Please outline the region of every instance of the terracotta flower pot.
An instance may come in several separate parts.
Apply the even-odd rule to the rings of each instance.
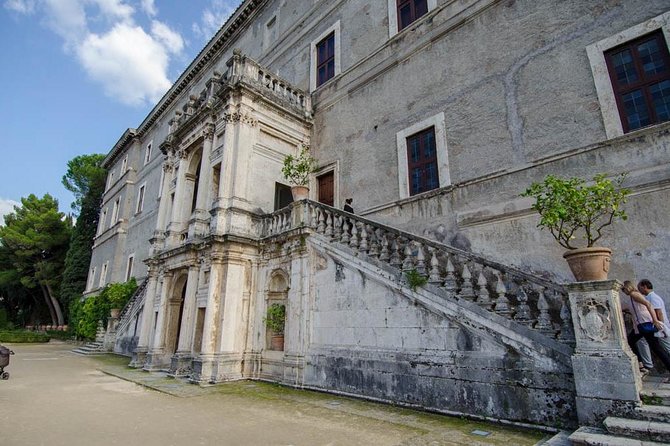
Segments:
[[[583,248],[566,251],[563,255],[567,262],[575,278],[578,282],[589,281],[599,281],[606,280],[608,275],[611,258],[611,249],[600,247],[592,247],[590,248]]]
[[[271,338],[270,347],[271,345],[271,350],[279,351],[283,351],[284,349],[284,335],[282,334],[280,335],[272,335]]]
[[[300,200],[307,199],[309,196],[309,188],[305,186],[292,186],[291,189],[294,201],[298,201]]]

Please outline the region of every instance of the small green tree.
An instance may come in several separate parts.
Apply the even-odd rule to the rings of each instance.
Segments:
[[[285,304],[274,303],[268,307],[266,316],[265,321],[267,327],[274,333],[279,335],[284,333],[286,314]]]
[[[540,214],[540,221],[537,226],[542,229],[548,229],[559,244],[567,249],[577,249],[574,240],[581,240],[587,247],[591,247],[604,235],[603,229],[609,226],[617,219],[626,220],[627,216],[622,206],[626,203],[626,199],[630,191],[621,187],[626,175],[622,175],[613,181],[606,178],[604,174],[594,176],[592,184],[587,185],[585,180],[580,178],[562,179],[549,174],[542,183],[533,183],[521,196],[534,198],[535,202],[531,207]]]
[[[309,182],[309,175],[315,171],[316,167],[316,160],[310,155],[308,147],[304,145],[298,156],[288,155],[284,158],[282,173],[288,182],[295,186],[307,186]]]

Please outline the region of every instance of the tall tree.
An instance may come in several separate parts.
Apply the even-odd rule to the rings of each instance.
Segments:
[[[62,183],[66,189],[73,193],[76,199],[72,204],[72,208],[76,211],[80,211],[84,197],[88,194],[91,189],[100,185],[104,187],[106,176],[106,170],[100,166],[105,157],[103,154],[89,154],[85,155],[80,155],[67,162],[68,170],[62,179]]]
[[[106,170],[99,165],[104,158],[104,155],[94,154],[79,156],[68,162],[68,171],[63,178],[63,184],[70,183],[74,188],[67,188],[75,194],[76,200],[73,207],[78,203],[80,210],[72,235],[71,243],[65,261],[65,267],[61,289],[61,296],[64,306],[69,307],[72,301],[79,298],[85,290],[91,256],[93,240],[97,230],[99,215],[100,205],[105,186]]]
[[[14,212],[5,216],[5,226],[0,228],[0,252],[4,258],[2,264],[11,265],[11,270],[4,270],[4,274],[11,277],[13,271],[20,284],[29,290],[38,290],[42,295],[54,325],[63,325],[65,321],[59,296],[65,257],[70,241],[72,221],[58,210],[58,202],[48,194],[41,199],[32,194],[21,200],[21,206],[14,206]]]

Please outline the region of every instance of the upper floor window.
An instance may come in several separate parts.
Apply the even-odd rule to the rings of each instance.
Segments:
[[[104,229],[107,216],[108,208],[106,208],[101,212],[98,225],[98,234],[102,233]]]
[[[103,287],[106,283],[106,278],[108,270],[108,263],[110,262],[105,262],[102,266],[100,278],[99,283],[99,287]]]
[[[400,31],[428,12],[428,0],[397,0],[397,10],[398,30]]]
[[[129,279],[134,276],[131,274],[133,273],[134,261],[134,254],[133,254],[128,257],[127,264],[125,279],[125,281],[131,280]]]
[[[333,32],[317,44],[317,87],[324,83],[335,76],[335,33]]]
[[[136,213],[138,213],[142,212],[143,208],[144,201],[145,195],[145,184],[141,185],[138,191],[137,202],[136,209]]]
[[[144,164],[148,164],[151,158],[152,152],[152,142],[148,143],[150,144],[147,144],[145,152]]]
[[[126,172],[128,163],[128,155],[126,155],[123,160],[122,162],[121,169],[121,175],[122,175]]]
[[[110,223],[110,227],[113,227],[118,221],[119,217],[120,201],[120,196],[119,198],[118,196],[113,205],[111,219]]]
[[[413,195],[431,190],[439,187],[439,179],[435,135],[435,127],[430,128],[410,136],[407,139],[407,151],[410,195]]]
[[[663,33],[660,30],[631,41],[606,52],[605,56],[624,132],[628,132],[646,126],[670,120],[670,57]]]
[[[337,21],[335,24],[323,32],[317,39],[313,40],[310,46],[311,50],[310,61],[311,61],[310,90],[314,90],[336,76],[341,72],[340,51],[340,21]]]

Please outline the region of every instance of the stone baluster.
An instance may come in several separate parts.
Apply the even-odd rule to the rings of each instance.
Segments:
[[[471,301],[475,301],[476,297],[473,287],[472,280],[472,275],[468,267],[468,263],[464,260],[461,276],[462,280],[462,284],[460,292],[458,297]]]
[[[506,296],[507,289],[503,281],[500,273],[498,273],[497,276],[496,292],[497,296],[495,303],[494,311],[498,314],[505,316],[508,316],[513,312],[509,304],[509,300]]]
[[[391,255],[389,260],[389,264],[394,267],[399,268],[402,264],[402,262],[399,251],[399,239],[394,233],[393,235],[391,250]]]
[[[562,305],[560,311],[561,324],[560,331],[558,338],[560,342],[570,345],[574,345],[575,341],[574,326],[572,321],[571,312],[565,296],[561,295]]]
[[[372,257],[379,257],[379,248],[380,250],[378,235],[378,231],[372,227],[368,225],[369,231],[368,230],[370,240],[369,244],[370,248],[368,254]]]
[[[437,254],[437,250],[434,248],[429,248],[430,258],[430,269],[428,281],[432,284],[439,285],[442,281],[439,269],[439,262]]]
[[[547,335],[554,333],[554,330],[549,313],[549,306],[545,294],[545,289],[540,289],[538,299],[537,306],[539,313],[537,321],[534,326],[535,329]]]
[[[403,252],[402,271],[409,271],[414,269],[414,258],[412,250],[412,242],[408,240],[405,245]]]
[[[390,258],[389,248],[389,244],[387,236],[384,232],[385,231],[380,230],[381,242],[381,248],[379,258],[381,261],[388,262]]]
[[[421,243],[417,243],[416,267],[415,268],[418,273],[424,276],[426,275],[426,270],[425,257],[424,248],[422,244]]]
[[[334,221],[334,229],[333,240],[337,241],[341,239],[342,235],[342,218],[338,215],[336,215]]]
[[[366,228],[366,224],[360,223],[360,232],[359,251],[365,254],[367,254],[369,248],[368,243],[368,233]]]
[[[477,284],[477,293],[478,295],[477,300],[477,304],[481,307],[485,309],[489,310],[493,307],[493,302],[491,301],[490,294],[487,288],[487,280],[484,274],[484,268],[482,268],[478,275]]]
[[[325,235],[330,238],[332,238],[333,232],[333,223],[332,212],[327,212],[326,224]]]
[[[450,255],[447,255],[447,264],[445,269],[446,273],[443,286],[448,293],[452,296],[454,296],[458,289],[458,284],[457,279],[455,273],[456,270],[452,262]]]
[[[514,316],[514,320],[519,323],[528,326],[532,326],[532,318],[530,310],[530,306],[528,304],[528,296],[522,284],[519,284],[516,295],[517,302],[517,306],[516,311]]]
[[[359,240],[358,235],[357,222],[354,220],[350,220],[351,222],[351,235],[349,243],[349,246],[356,252],[359,245]]]
[[[342,221],[342,230],[341,235],[340,242],[344,244],[348,244],[350,240],[348,218],[344,217],[341,217]]]
[[[317,207],[310,204],[308,205],[312,208],[311,217],[311,221],[309,227],[310,227],[315,230],[317,229],[318,225],[318,215],[320,211],[319,211]]]
[[[325,230],[325,220],[324,213],[323,209],[320,209],[318,214],[318,218],[317,233],[322,234],[324,234]]]

